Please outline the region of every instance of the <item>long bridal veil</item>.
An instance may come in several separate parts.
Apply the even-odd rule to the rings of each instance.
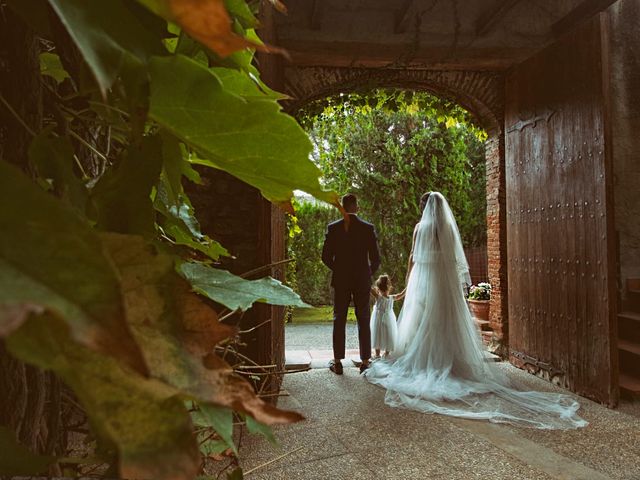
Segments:
[[[366,372],[366,377],[370,382],[386,388],[385,402],[390,406],[408,408],[427,413],[436,413],[472,419],[481,419],[545,429],[566,429],[584,427],[588,423],[576,415],[579,405],[571,396],[559,394],[518,390],[511,387],[509,379],[497,364],[485,361],[480,335],[472,319],[463,294],[463,284],[470,284],[469,270],[455,219],[446,199],[439,192],[432,192],[428,200],[414,234],[413,267],[409,276],[405,301],[399,317],[397,349],[392,360],[375,362]]]

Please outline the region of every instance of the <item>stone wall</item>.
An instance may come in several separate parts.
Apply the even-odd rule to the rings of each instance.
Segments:
[[[627,278],[640,278],[640,81],[640,3],[636,0],[619,0],[608,11],[610,22],[609,34],[610,38],[611,126],[614,169],[614,192],[616,227],[619,239],[619,266],[622,289]]]

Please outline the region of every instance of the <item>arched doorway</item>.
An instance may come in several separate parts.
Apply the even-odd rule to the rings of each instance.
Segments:
[[[503,121],[502,76],[491,72],[468,72],[462,71],[450,72],[423,70],[376,70],[337,68],[308,68],[285,69],[284,91],[293,99],[283,103],[287,112],[295,116],[304,105],[315,100],[344,92],[369,90],[377,88],[398,88],[410,90],[422,90],[458,103],[473,115],[480,126],[486,130],[489,136],[485,144],[486,171],[488,280],[493,285],[490,322],[492,349],[503,355],[508,355],[508,324],[507,273],[504,156],[504,138],[502,128]]]

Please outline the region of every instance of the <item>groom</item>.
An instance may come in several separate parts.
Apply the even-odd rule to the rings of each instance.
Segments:
[[[354,194],[347,194],[342,199],[343,208],[349,215],[348,226],[344,219],[328,224],[322,255],[322,261],[332,272],[331,284],[334,290],[333,350],[334,358],[330,365],[330,370],[339,375],[343,374],[343,367],[341,361],[345,356],[345,333],[348,308],[353,299],[358,326],[358,331],[361,363],[360,369],[361,373],[368,368],[371,354],[370,313],[369,304],[372,276],[380,265],[380,257],[374,225],[361,219],[356,215],[358,210],[357,199]]]

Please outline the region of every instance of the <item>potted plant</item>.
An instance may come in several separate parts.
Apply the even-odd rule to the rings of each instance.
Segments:
[[[468,295],[468,301],[472,315],[478,320],[485,321],[489,321],[491,290],[492,288],[490,284],[485,282],[481,282],[476,285],[471,286]]]

